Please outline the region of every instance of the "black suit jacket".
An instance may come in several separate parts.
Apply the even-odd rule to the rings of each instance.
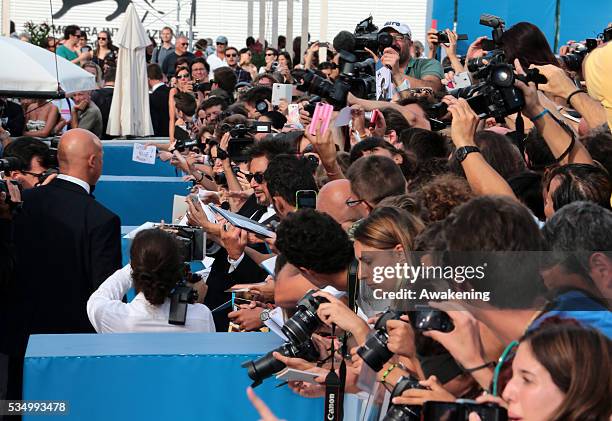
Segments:
[[[254,283],[264,281],[268,273],[245,255],[236,272],[228,275],[230,265],[227,259],[227,254],[226,249],[222,248],[211,257],[216,258],[214,262],[207,280],[208,290],[204,303],[212,310],[231,299],[231,293],[223,292],[235,284],[242,283]],[[256,199],[253,194],[245,203],[237,213],[250,218],[256,221],[265,213],[266,208],[256,203]],[[233,309],[226,309],[212,313],[217,331],[227,331],[229,322],[227,315]]]
[[[15,252],[17,261],[15,282],[10,286],[12,297],[9,318],[14,344],[23,347],[17,350],[23,352],[27,335],[42,333],[71,333],[94,332],[86,314],[86,303],[90,295],[108,276],[121,267],[120,218],[99,203],[80,186],[65,180],[57,179],[47,185],[25,191],[23,195],[23,209],[13,220]]]
[[[103,125],[103,130],[101,139],[110,139],[114,138],[106,133],[109,117],[114,91],[114,87],[104,87],[97,90],[93,91],[91,95],[91,99],[98,107],[102,115]]]
[[[164,84],[156,89],[150,96],[150,111],[155,137],[169,137],[169,98],[170,88]]]

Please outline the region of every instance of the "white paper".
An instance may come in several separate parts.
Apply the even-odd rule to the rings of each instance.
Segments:
[[[155,164],[156,154],[156,148],[154,145],[146,146],[143,144],[138,143],[134,143],[133,147],[133,151],[132,160],[136,162],[147,164]]]
[[[288,341],[288,339],[281,329],[285,322],[282,310],[279,306],[269,312],[269,319],[263,322],[272,332],[276,334],[285,341]]]
[[[148,229],[154,228],[155,224],[156,223],[150,222],[146,222],[140,226],[132,231],[125,235],[124,238],[129,239],[133,239],[136,235],[139,232],[143,230]]]
[[[277,256],[274,256],[270,258],[265,260],[260,263],[260,266],[269,273],[270,276],[274,277],[274,271],[276,263]]]
[[[336,118],[334,125],[336,127],[340,127],[345,126],[349,124],[351,120],[351,107],[347,106],[341,110]]]
[[[238,214],[223,209],[211,204],[209,207],[216,213],[220,215],[224,218],[231,224],[239,228],[241,228],[253,233],[261,235],[268,238],[274,238],[275,234],[274,232],[264,225]]]
[[[391,87],[392,78],[391,71],[388,67],[383,67],[377,70],[376,75],[376,99],[380,101],[386,101],[392,99],[393,93]]]
[[[321,374],[305,371],[288,368],[286,368],[280,372],[276,376],[276,380],[291,381],[301,381],[316,384],[315,378],[319,377]]]
[[[215,260],[215,258],[207,256],[201,261],[206,269],[210,268]]]

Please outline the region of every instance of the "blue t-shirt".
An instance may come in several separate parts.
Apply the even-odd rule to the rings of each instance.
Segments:
[[[590,297],[580,290],[571,290],[557,296],[554,301],[552,309],[544,314],[533,322],[529,329],[532,330],[536,328],[545,320],[550,317],[571,318],[576,320],[586,327],[591,327],[598,330],[608,337],[612,339],[612,313],[603,305]]]

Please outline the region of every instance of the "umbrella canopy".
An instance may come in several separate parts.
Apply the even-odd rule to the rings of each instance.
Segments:
[[[76,65],[63,58],[58,56],[43,48],[15,39],[7,37],[0,37],[0,49],[3,63],[0,67],[0,96],[21,97],[60,97],[62,93],[69,93],[97,89],[94,76]]]
[[[134,6],[130,4],[127,10],[118,34],[114,39],[115,44],[119,46],[118,62],[114,92],[109,117],[107,133],[114,136],[149,136],[153,134],[149,105],[149,91],[146,68],[145,49],[150,44],[150,40],[139,18]]]

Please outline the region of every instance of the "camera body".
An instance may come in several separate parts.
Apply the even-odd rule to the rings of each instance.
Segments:
[[[467,421],[471,412],[476,412],[482,421],[508,421],[507,410],[495,404],[490,403],[478,404],[474,401],[461,399],[454,402],[446,402],[428,401],[424,403],[422,410],[423,419],[430,420]]]
[[[404,312],[395,310],[387,310],[377,321],[374,327],[374,334],[367,339],[364,345],[357,350],[357,354],[363,359],[366,364],[376,372],[380,371],[393,355],[393,353],[387,349],[388,335],[386,325],[387,321],[392,320],[399,320],[401,315],[405,314]]]
[[[383,421],[420,421],[421,405],[405,405],[391,404],[389,407]],[[419,381],[409,376],[405,377],[401,377],[394,387],[392,391],[390,400],[396,397],[401,396],[403,392],[409,389],[426,389],[424,386],[420,385]]]
[[[190,139],[177,139],[175,145],[175,149],[180,152],[184,152],[188,150],[190,151],[196,148],[202,150],[203,146],[201,142],[197,139],[193,139],[189,138]]]
[[[193,91],[196,92],[202,92],[202,93],[211,91],[212,87],[210,82],[200,82],[199,80],[195,80],[194,84],[193,85]]]
[[[416,305],[415,310],[410,313],[410,322],[414,329],[418,331],[429,331],[434,330],[444,332],[450,332],[455,328],[451,318],[449,317],[447,313],[425,305]]]
[[[214,181],[217,185],[222,186],[227,186],[228,182],[227,183],[227,178],[224,172],[219,172],[221,173],[215,173],[214,177]],[[232,172],[236,175],[240,172],[240,168],[237,166],[232,166]]]
[[[16,157],[7,157],[5,158],[0,158],[0,172],[4,171],[8,172],[13,171],[20,171],[25,169],[25,165],[21,159]]]
[[[440,31],[436,33],[437,39],[437,40],[436,44],[440,44],[444,43],[445,44],[450,42],[450,41],[446,32],[444,31]],[[459,34],[458,33],[457,38],[458,41],[463,40],[467,40],[468,38],[466,34]]]
[[[180,243],[184,262],[199,261],[203,260],[205,256],[205,246],[206,240],[204,232],[202,228],[188,226],[170,225],[164,224],[163,229],[167,232],[172,233]],[[162,228],[162,225],[155,225],[156,228]]]
[[[571,52],[565,55],[560,57],[561,61],[568,70],[575,72],[580,72],[582,68],[582,63],[587,54],[589,53],[597,47],[597,39],[586,39],[584,44],[580,43],[574,44]]]
[[[266,354],[261,358],[243,363],[242,367],[247,368],[248,375],[253,381],[252,387],[259,385],[266,379],[284,368],[285,364],[275,359],[271,353],[278,352],[283,355],[291,357],[302,358],[308,361],[317,361],[319,354],[316,347],[310,338],[311,336],[322,323],[316,313],[320,304],[329,301],[323,297],[314,297],[313,294],[318,290],[310,290],[297,304],[297,311],[285,324],[281,329],[287,337],[289,341],[280,347]]]

